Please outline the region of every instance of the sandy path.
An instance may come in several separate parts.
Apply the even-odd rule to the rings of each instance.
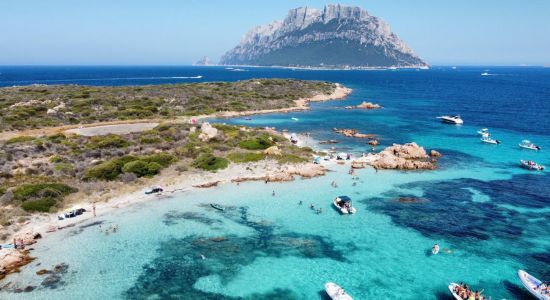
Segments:
[[[124,124],[108,125],[88,127],[67,130],[64,132],[68,133],[86,136],[91,136],[113,134],[126,134],[134,132],[139,132],[148,130],[152,129],[160,124],[156,122],[151,122],[149,123],[142,123]]]

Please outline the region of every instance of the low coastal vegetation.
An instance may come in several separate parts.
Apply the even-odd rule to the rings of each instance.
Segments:
[[[0,88],[0,131],[14,130],[73,124],[80,124],[107,121],[145,119],[167,119],[183,116],[209,114],[225,111],[240,111],[287,108],[295,105],[295,100],[333,92],[335,84],[326,82],[285,79],[252,79],[238,82],[217,82],[144,86],[98,87],[71,85],[37,85]],[[143,142],[154,143],[158,141],[143,136]],[[105,142],[121,142],[115,140]]]
[[[303,162],[311,159],[312,149],[295,147],[284,137],[274,130],[242,127],[220,124],[198,126],[191,124],[170,124],[166,123],[146,131],[119,135],[113,134],[89,137],[71,134],[58,133],[53,135],[32,137],[20,136],[0,142],[0,221],[5,227],[14,224],[17,219],[36,212],[54,212],[66,207],[68,203],[93,194],[100,194],[110,189],[115,190],[126,184],[147,185],[147,179],[169,169],[179,174],[183,172],[196,170],[215,171],[226,168],[232,163],[247,163],[270,159],[281,164]],[[205,135],[204,126],[215,131],[215,134]]]

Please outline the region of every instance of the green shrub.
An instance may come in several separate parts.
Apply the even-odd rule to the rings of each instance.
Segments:
[[[59,183],[42,183],[40,184],[24,184],[20,185],[13,189],[14,199],[22,201],[26,201],[30,199],[35,198],[44,197],[46,194],[50,196],[54,194],[59,196],[63,196],[77,191],[78,190],[65,184]]]
[[[221,157],[217,157],[211,154],[207,153],[201,155],[194,161],[192,165],[197,168],[204,169],[202,170],[214,171],[220,169],[224,169],[228,166],[229,162],[227,159]]]
[[[239,145],[241,148],[251,150],[263,150],[268,148],[275,144],[274,143],[271,139],[270,141],[268,134],[265,134],[260,136],[253,139],[245,140],[240,142]]]
[[[55,156],[50,157],[49,161],[52,163],[57,163],[64,162],[65,160],[64,158],[58,155],[53,155]]]
[[[137,160],[128,163],[123,166],[122,171],[126,173],[133,173],[139,177],[148,176],[152,176],[158,174],[163,167],[163,166],[158,163],[154,162],[146,162],[142,160]]]
[[[137,157],[131,156],[124,156],[112,160],[101,163],[88,169],[85,173],[84,178],[86,180],[92,179],[109,180],[113,180],[121,174],[123,166],[130,162],[138,159]]]
[[[21,143],[32,141],[36,139],[35,137],[29,136],[19,136],[11,138],[6,141],[6,144],[10,144]]]
[[[212,149],[207,145],[201,142],[189,141],[188,143],[183,146],[177,148],[176,150],[176,154],[186,157],[191,158],[197,158],[200,154],[207,153],[212,153]]]
[[[139,177],[156,175],[164,168],[178,160],[175,156],[165,153],[159,153],[140,157],[130,156],[126,156],[101,163],[88,169],[85,173],[84,179],[89,180],[89,179],[112,180],[116,179],[123,172],[136,174]]]
[[[119,135],[109,134],[110,135],[100,136],[95,136],[90,139],[90,143],[87,146],[93,149],[110,148],[121,148],[129,146],[129,142],[125,140],[120,136]]]
[[[69,163],[62,162],[60,163],[56,163],[54,167],[55,170],[63,172],[68,172],[74,170],[74,166],[73,165]]]
[[[162,166],[163,167],[167,167],[178,159],[174,156],[166,153],[156,153],[158,154],[154,154],[142,157],[139,159],[141,160],[148,163],[152,163],[153,162],[158,164]]]
[[[283,154],[282,156],[278,156],[277,159],[278,163],[282,164],[289,163],[293,164],[294,163],[301,163],[309,161],[305,158],[292,154]]]
[[[151,144],[160,143],[161,141],[161,139],[159,137],[155,136],[143,136],[140,138],[140,142],[144,144]]]
[[[57,144],[57,143],[61,143],[63,141],[67,139],[65,135],[63,133],[59,133],[47,137],[47,140]]]
[[[23,209],[28,212],[49,212],[51,208],[51,207],[55,206],[56,202],[57,202],[56,199],[52,198],[42,198],[42,199],[27,201],[21,204],[22,209]]]
[[[244,152],[234,152],[227,155],[227,158],[233,162],[236,163],[254,162],[259,161],[265,159],[266,155],[262,153]]]
[[[148,175],[151,176],[158,174],[164,167],[158,163],[154,162],[151,162],[147,165],[149,173]]]

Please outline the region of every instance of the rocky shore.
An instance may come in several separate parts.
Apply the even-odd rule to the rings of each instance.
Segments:
[[[411,170],[433,170],[437,168],[437,158],[442,156],[439,152],[432,150],[429,156],[425,149],[413,142],[402,145],[398,144],[393,145],[376,154],[369,154],[352,162],[352,168],[363,168],[370,165],[376,169],[388,169]]]
[[[380,109],[383,107],[380,105],[375,103],[363,101],[361,104],[354,106],[345,106],[345,109],[362,109],[371,110],[376,109]]]
[[[358,132],[356,129],[345,129],[333,128],[333,131],[337,133],[341,134],[347,137],[362,138],[366,138],[371,139],[376,137],[376,135],[372,134],[366,134]]]

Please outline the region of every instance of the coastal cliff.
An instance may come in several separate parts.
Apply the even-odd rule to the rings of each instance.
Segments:
[[[359,67],[369,68],[374,67],[428,67],[427,63],[419,57],[394,33],[390,29],[389,25],[381,19],[371,15],[360,7],[353,7],[338,5],[327,5],[321,10],[308,7],[303,7],[292,9],[284,20],[256,27],[249,31],[242,39],[239,45],[226,53],[221,59],[220,64],[227,65],[253,65],[276,66],[354,68]]]

